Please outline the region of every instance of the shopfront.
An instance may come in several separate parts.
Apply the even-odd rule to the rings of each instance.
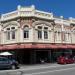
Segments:
[[[62,44],[59,48],[58,44],[56,47],[56,45],[46,44],[38,44],[34,45],[30,44],[13,44],[15,45],[10,45],[0,46],[0,52],[8,51],[13,54],[13,55],[17,61],[21,64],[41,64],[42,62],[47,63],[53,63],[57,62],[57,58],[62,55],[71,55],[75,56],[75,50],[74,46],[71,45],[70,47],[72,48],[67,48],[66,46],[68,45],[64,46],[66,45],[63,46]]]

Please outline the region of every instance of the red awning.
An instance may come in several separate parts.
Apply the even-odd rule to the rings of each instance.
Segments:
[[[75,45],[73,44],[74,45],[66,44],[12,44],[10,45],[2,45],[0,46],[0,50],[11,50],[22,49],[26,48],[27,49],[34,49],[32,48],[37,49],[35,48],[40,49],[44,49],[42,48],[47,49],[47,48],[54,49],[61,49],[59,48],[64,49],[70,49],[68,48],[73,49],[75,49]]]

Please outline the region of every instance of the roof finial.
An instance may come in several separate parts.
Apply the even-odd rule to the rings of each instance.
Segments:
[[[30,6],[34,9],[35,9],[35,5]]]
[[[17,9],[19,10],[21,7],[21,5],[18,5]]]
[[[63,16],[60,16],[61,19],[63,19]]]

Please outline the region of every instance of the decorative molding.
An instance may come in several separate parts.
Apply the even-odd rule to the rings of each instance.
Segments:
[[[20,27],[20,24],[16,21],[10,21],[12,22],[8,22],[4,24],[3,23],[3,28],[4,28],[10,25],[14,25]]]

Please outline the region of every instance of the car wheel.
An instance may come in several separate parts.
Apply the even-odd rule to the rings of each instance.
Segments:
[[[12,70],[16,69],[16,66],[15,65],[11,65],[11,69],[14,69]]]

